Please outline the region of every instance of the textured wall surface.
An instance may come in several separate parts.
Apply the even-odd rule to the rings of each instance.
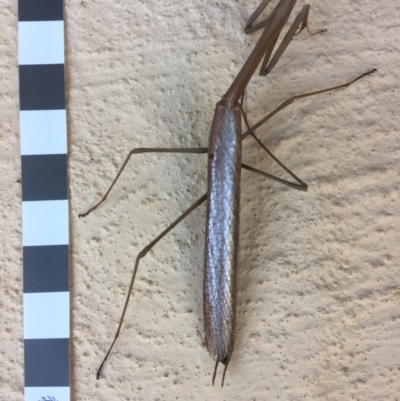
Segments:
[[[66,0],[66,73],[68,106],[71,264],[72,399],[76,400],[394,400],[400,397],[400,278],[399,267],[400,219],[400,117],[399,68],[400,6],[395,0],[311,1],[310,28],[326,28],[328,32],[310,38],[305,31],[297,36],[269,77],[254,76],[248,88],[245,107],[253,124],[290,96],[343,83],[374,67],[379,71],[342,90],[298,101],[274,117],[258,131],[260,139],[310,187],[305,194],[244,171],[242,175],[241,244],[236,345],[224,388],[210,386],[213,364],[204,346],[202,309],[202,275],[205,207],[200,207],[165,238],[143,259],[120,337],[99,381],[94,380],[96,371],[115,333],[136,254],[205,192],[206,160],[205,155],[135,155],[106,202],[84,220],[77,218],[103,195],[129,150],[135,147],[205,147],[215,104],[225,92],[258,39],[259,33],[246,36],[242,28],[259,0],[181,1],[98,1]],[[21,234],[17,45],[17,5],[0,0],[0,78],[1,248],[0,303],[0,375],[1,399],[22,400],[23,378]],[[244,163],[286,177],[250,137],[243,144]],[[300,0],[294,10],[299,11],[304,2]]]

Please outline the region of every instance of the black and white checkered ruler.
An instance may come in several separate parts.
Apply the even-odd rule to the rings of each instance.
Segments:
[[[24,314],[25,401],[70,401],[69,366],[69,336],[70,332],[69,309],[69,244],[67,161],[67,140],[64,77],[64,29],[62,0],[19,0],[18,44],[19,48],[20,127],[22,180],[22,224],[24,292],[23,296]]]

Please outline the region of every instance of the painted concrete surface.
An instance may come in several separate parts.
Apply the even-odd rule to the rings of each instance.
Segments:
[[[326,28],[328,32],[310,38],[305,31],[298,35],[268,78],[255,76],[247,89],[245,108],[253,124],[290,96],[341,84],[374,67],[379,71],[346,89],[293,103],[258,130],[259,137],[273,152],[309,185],[309,192],[299,192],[244,171],[242,182],[241,243],[236,346],[223,389],[211,386],[213,363],[204,346],[202,309],[202,275],[205,207],[200,207],[143,258],[121,335],[98,382],[95,373],[114,335],[137,253],[205,192],[206,162],[205,155],[135,155],[104,205],[84,219],[77,218],[102,196],[132,147],[205,147],[215,104],[225,92],[255,44],[259,34],[245,36],[242,28],[259,1],[152,1],[117,2],[101,0],[97,2],[66,1],[66,71],[68,107],[71,265],[72,399],[76,400],[394,400],[400,397],[400,343],[399,204],[400,124],[399,65],[400,7],[396,1],[311,1],[310,29]],[[22,399],[23,377],[21,233],[20,209],[16,20],[16,5],[2,1],[1,46],[1,123],[2,215],[1,334],[0,399]],[[243,144],[244,163],[286,177],[250,137]],[[305,2],[299,1],[294,10],[299,11]]]

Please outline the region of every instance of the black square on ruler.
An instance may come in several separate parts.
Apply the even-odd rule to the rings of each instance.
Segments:
[[[25,387],[69,387],[69,338],[62,339],[33,339],[25,340],[24,352],[25,360]]]
[[[23,289],[24,293],[46,292],[60,292],[69,291],[69,254],[68,245],[56,245],[52,246],[33,246],[23,247]]]
[[[67,154],[57,154],[55,155],[26,155],[21,157],[22,181],[22,201],[61,200],[67,199],[68,195],[67,178]]]
[[[19,65],[20,99],[20,110],[58,110],[65,109],[64,69],[64,64],[50,64],[46,65]]]
[[[18,20],[22,22],[23,21],[48,21],[63,20],[63,0],[18,0]]]

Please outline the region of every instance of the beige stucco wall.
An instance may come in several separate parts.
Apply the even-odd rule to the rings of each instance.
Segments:
[[[204,230],[204,205],[156,246],[143,260],[122,333],[99,382],[94,374],[116,330],[134,260],[138,252],[205,191],[206,161],[205,155],[135,155],[106,203],[83,221],[77,214],[86,211],[107,188],[131,147],[176,147],[205,146],[215,103],[221,98],[255,44],[259,34],[244,36],[243,25],[259,0],[241,1],[65,1],[66,73],[68,109],[71,252],[71,335],[72,399],[78,400],[394,400],[400,396],[400,336],[399,209],[400,122],[399,65],[400,9],[396,0],[366,1],[311,1],[310,27],[328,29],[327,33],[310,38],[305,31],[295,39],[274,71],[266,78],[255,76],[247,91],[246,109],[253,124],[288,97],[342,83],[375,66],[379,71],[344,90],[300,101],[280,113],[259,130],[259,136],[274,153],[310,185],[307,193],[298,192],[243,171],[242,192],[240,282],[236,346],[224,388],[210,386],[213,363],[204,347],[202,313],[202,273]],[[18,132],[17,5],[0,0],[1,97],[0,118],[1,207],[0,342],[0,399],[22,400],[23,378],[21,231],[19,137]],[[245,163],[275,174],[285,174],[248,138],[243,149]]]

